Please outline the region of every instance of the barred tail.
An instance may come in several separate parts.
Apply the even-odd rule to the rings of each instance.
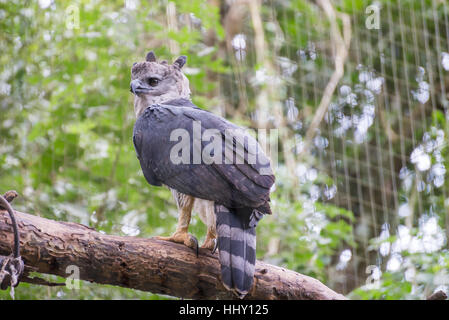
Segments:
[[[218,239],[219,259],[221,266],[221,275],[224,286],[229,290],[233,291],[242,299],[252,287],[255,268],[256,252],[256,239],[255,226],[257,223],[244,224],[242,216],[221,205],[215,204],[216,224]],[[257,221],[263,214],[259,215]]]

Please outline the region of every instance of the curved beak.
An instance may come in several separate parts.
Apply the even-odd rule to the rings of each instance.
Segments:
[[[130,84],[130,91],[135,95],[137,95],[141,93],[146,93],[150,91],[150,87],[144,83],[137,79],[133,80],[132,80]]]

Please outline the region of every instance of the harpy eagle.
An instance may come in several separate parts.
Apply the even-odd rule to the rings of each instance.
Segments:
[[[252,287],[256,256],[256,238],[255,227],[264,214],[271,214],[269,203],[270,190],[275,180],[269,160],[253,137],[237,126],[214,114],[196,107],[190,100],[189,80],[180,70],[186,62],[186,56],[181,56],[171,65],[164,61],[158,62],[153,52],[149,52],[144,62],[134,63],[131,70],[130,90],[135,95],[134,110],[137,118],[133,133],[133,142],[144,175],[149,184],[156,186],[166,185],[170,188],[178,206],[179,216],[176,231],[169,237],[156,237],[159,239],[182,243],[198,251],[198,243],[195,237],[187,233],[192,210],[196,210],[207,227],[207,235],[202,247],[214,250],[218,247],[222,281],[225,287],[243,298]]]

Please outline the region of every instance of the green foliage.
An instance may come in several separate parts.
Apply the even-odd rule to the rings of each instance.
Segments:
[[[258,227],[259,234],[269,234],[269,237],[262,237],[261,250],[264,254],[263,259],[276,264],[284,265],[291,269],[326,281],[328,269],[331,265],[333,255],[344,246],[351,247],[355,246],[354,240],[352,236],[352,223],[353,217],[352,213],[329,204],[317,204],[316,210],[312,210],[312,204],[306,198],[293,204],[286,202],[282,197],[282,190],[272,200],[276,213],[275,217],[267,217],[263,224]]]
[[[424,299],[432,294],[437,289],[445,289],[438,284],[446,282],[448,277],[447,273],[449,256],[446,249],[438,254],[430,253],[407,254],[403,264],[396,272],[383,272],[380,279],[372,279],[365,285],[351,292],[348,297],[352,299],[378,299],[389,300],[406,299],[411,300]]]
[[[19,190],[20,197],[15,204],[15,208],[54,219],[79,222],[109,233],[146,236],[171,233],[176,223],[176,210],[169,191],[163,188],[150,187],[143,178],[131,139],[134,120],[132,97],[129,92],[130,68],[133,62],[143,60],[147,51],[153,49],[162,57],[174,59],[162,44],[169,39],[181,45],[180,54],[189,54],[188,67],[200,72],[189,75],[197,104],[205,108],[207,99],[203,96],[215,88],[216,84],[205,81],[206,71],[223,71],[220,60],[211,58],[216,48],[201,57],[191,53],[202,47],[200,30],[190,30],[185,26],[178,32],[168,32],[164,22],[165,6],[158,3],[142,3],[141,10],[124,9],[123,1],[94,2],[84,1],[67,3],[58,1],[43,9],[37,2],[28,1],[20,3],[0,3],[2,32],[0,36],[1,85],[6,88],[1,95],[0,114],[0,190]],[[116,288],[86,284],[82,290],[71,292],[58,288],[47,289],[39,286],[23,285],[16,292],[16,298],[153,298],[151,294],[142,293]],[[224,34],[219,24],[217,8],[198,1],[178,1],[177,6],[178,12],[202,16],[202,27],[214,28],[220,38]],[[71,29],[66,26],[69,5],[79,9],[79,28]],[[153,48],[147,46],[149,33],[156,41]],[[194,226],[192,231],[204,237],[204,229]]]
[[[347,13],[351,19],[351,50],[342,77],[308,154],[294,158],[304,143],[304,138],[334,67],[328,20],[314,1],[300,0],[264,2],[260,11],[263,30],[256,30],[249,10],[242,21],[224,19],[225,3],[198,0],[154,1],[28,1],[0,2],[0,188],[0,192],[15,188],[21,196],[13,203],[16,209],[57,220],[79,222],[110,234],[147,237],[173,233],[178,213],[168,189],[149,186],[143,177],[131,139],[134,121],[133,98],[129,92],[130,68],[134,62],[143,60],[148,50],[154,50],[158,58],[173,61],[177,55],[186,54],[189,60],[184,70],[190,81],[193,100],[199,107],[223,114],[234,123],[256,129],[255,116],[264,102],[269,106],[267,124],[287,133],[279,138],[279,160],[272,200],[273,215],[264,218],[258,226],[258,258],[317,278],[328,285],[357,299],[423,299],[437,288],[447,289],[449,282],[446,274],[449,258],[447,250],[447,179],[440,184],[431,170],[419,170],[409,157],[416,148],[432,145],[428,152],[432,166],[439,165],[444,177],[449,164],[446,88],[447,76],[443,70],[434,71],[431,80],[429,69],[442,55],[434,49],[445,44],[433,34],[444,35],[449,5],[433,1],[402,1],[400,5],[384,0],[376,2],[382,9],[380,30],[368,31],[365,26],[366,7],[372,3],[364,0],[333,1],[338,12]],[[15,299],[162,299],[171,298],[133,290],[82,282],[79,290],[23,284],[16,288]],[[424,81],[434,84],[432,102],[422,103],[413,97]],[[201,241],[205,235],[204,226],[195,214],[190,229]],[[243,35],[245,59],[239,60],[233,40],[236,35]],[[257,53],[256,31],[262,32],[267,50]],[[370,123],[364,135],[357,140],[357,124]],[[363,77],[381,81],[381,91],[369,85]],[[65,282],[62,278],[39,274],[50,281]],[[78,21],[71,15],[79,11],[79,26],[69,27]],[[9,292],[0,292],[0,299],[10,299]],[[350,128],[341,133],[343,119]],[[409,214],[398,215],[400,207]],[[366,119],[367,109],[374,119]],[[273,117],[280,114],[281,124]],[[292,154],[294,163],[287,163]]]

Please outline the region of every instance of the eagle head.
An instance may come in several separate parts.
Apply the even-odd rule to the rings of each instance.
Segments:
[[[153,50],[146,55],[146,61],[134,63],[131,69],[131,76],[130,91],[135,95],[134,104],[134,109],[137,118],[150,104],[161,103],[171,100],[181,98],[189,99],[190,95],[189,81],[181,70],[187,60],[187,56],[180,56],[170,65],[165,60],[158,62]]]

